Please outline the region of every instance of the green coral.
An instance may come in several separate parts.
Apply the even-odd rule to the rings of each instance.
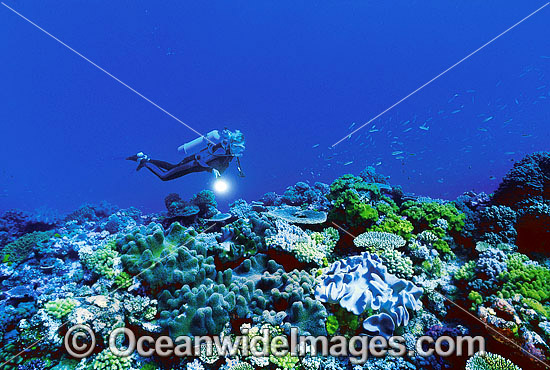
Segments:
[[[129,274],[123,271],[115,277],[114,281],[117,286],[121,289],[126,289],[132,285],[133,279]]]
[[[76,306],[76,300],[69,298],[63,299],[58,299],[51,301],[45,303],[45,310],[51,315],[59,319],[71,313]]]
[[[470,310],[475,311],[479,305],[481,305],[483,302],[483,298],[479,292],[475,291],[470,291],[468,298],[472,303]]]
[[[526,306],[532,309],[536,312],[541,316],[546,318],[550,318],[550,306],[541,304],[540,302],[531,298],[524,298],[522,301]]]
[[[399,216],[394,213],[388,213],[380,224],[375,225],[370,229],[373,231],[377,231],[390,233],[399,235],[405,239],[405,240],[409,240],[411,238],[414,227],[411,222],[402,217]]]
[[[460,231],[464,225],[465,214],[459,211],[453,203],[423,202],[418,202],[410,200],[403,203],[401,207],[401,214],[407,217],[415,222],[415,227],[417,227],[419,231],[427,228],[431,228],[433,229],[437,227],[437,220],[442,219],[446,220],[448,224],[448,229],[454,231]]]
[[[525,298],[530,298],[542,303],[550,301],[550,269],[531,262],[527,256],[517,253],[510,255],[507,262],[507,271],[500,274],[499,279],[504,283],[502,289],[502,294],[504,298],[510,298],[517,294],[521,295]]]
[[[154,223],[134,229],[132,232],[118,239],[117,246],[122,254],[121,259],[124,267],[132,275],[138,275],[150,289],[153,294],[159,293],[167,286],[188,284],[200,278],[194,274],[200,270],[199,261],[195,257],[197,253],[206,255],[206,247],[199,243],[195,243],[196,232],[191,228],[185,228],[175,221],[165,233],[161,225]]]
[[[443,267],[443,263],[439,257],[435,257],[431,262],[426,260],[422,262],[421,266],[424,271],[430,273],[438,278],[442,276]]]
[[[51,232],[43,232],[35,231],[37,232],[28,233],[20,237],[14,241],[4,246],[0,253],[1,261],[10,265],[13,264],[18,264],[25,260],[36,247],[40,247],[40,244],[50,239],[51,235]]]
[[[408,257],[403,255],[400,251],[393,249],[383,249],[373,253],[377,253],[382,259],[384,264],[387,268],[389,273],[396,275],[398,277],[406,279],[411,279],[414,273],[413,265],[412,260]]]
[[[112,353],[109,349],[105,349],[97,355],[92,363],[91,369],[96,370],[125,370],[131,368],[131,358],[118,356]]]
[[[104,276],[110,279],[114,278],[116,274],[114,267],[115,260],[118,256],[118,252],[112,248],[112,244],[108,244],[103,247],[98,249],[90,254],[84,254],[80,256],[81,260],[88,269],[96,273],[101,276]]]
[[[329,219],[345,224],[351,227],[365,227],[373,223],[378,220],[378,211],[370,205],[361,201],[357,192],[353,190],[350,189],[346,190],[337,197],[334,202],[334,206],[329,213]]]
[[[467,361],[465,368],[465,370],[521,370],[521,368],[514,364],[509,360],[497,354],[490,353],[486,352],[478,352]]]
[[[312,232],[294,244],[293,252],[298,260],[307,263],[313,262],[320,266],[327,265],[328,263],[328,259],[332,253],[339,237],[337,230],[331,227],[330,227],[321,232]]]
[[[454,275],[455,280],[459,280],[472,281],[475,276],[476,262],[472,260],[473,261],[469,261],[458,269]]]
[[[441,239],[439,239],[433,243],[432,246],[444,256],[445,258],[450,259],[455,257],[454,253],[447,242]]]
[[[333,315],[329,315],[327,318],[326,323],[326,328],[328,335],[334,335],[337,331],[339,327],[339,325],[337,317]]]

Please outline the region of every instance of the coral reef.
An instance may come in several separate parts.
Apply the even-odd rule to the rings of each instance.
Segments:
[[[32,369],[259,369],[348,370],[371,369],[431,369],[460,368],[472,369],[508,369],[531,368],[550,357],[550,265],[548,253],[550,227],[549,154],[541,151],[518,161],[493,195],[465,193],[454,202],[407,194],[369,167],[358,175],[344,175],[329,184],[297,182],[281,195],[267,193],[258,201],[235,200],[222,214],[212,191],[202,190],[186,201],[173,192],[165,198],[166,212],[145,215],[135,208],[120,209],[104,202],[98,205],[86,204],[64,218],[9,210],[0,217],[1,262],[0,267],[0,359],[7,368]],[[158,337],[218,335],[223,339],[247,334],[250,340],[267,327],[270,338],[289,336],[293,327],[301,335],[369,338],[402,335],[408,350],[404,357],[369,358],[364,364],[355,364],[343,356],[318,357],[308,346],[306,355],[258,356],[202,351],[198,358],[141,357],[136,354],[121,359],[107,349],[109,333],[119,327],[128,327],[137,334]],[[414,345],[424,334],[435,338],[485,335],[490,353],[479,353],[467,360],[464,356],[422,356]],[[90,326],[98,339],[92,355],[85,360],[66,358],[62,339],[68,327],[76,324]],[[448,349],[450,344],[446,338],[439,344]]]

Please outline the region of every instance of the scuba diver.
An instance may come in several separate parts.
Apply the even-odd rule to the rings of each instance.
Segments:
[[[168,181],[181,177],[190,173],[201,172],[209,172],[214,173],[216,177],[220,177],[223,172],[227,169],[231,161],[235,158],[240,177],[244,177],[241,167],[239,158],[242,154],[245,148],[244,136],[238,129],[233,132],[227,129],[223,129],[220,134],[219,130],[214,130],[205,135],[178,147],[178,151],[183,152],[187,155],[183,160],[176,164],[172,164],[168,162],[153,159],[141,152],[125,159],[138,162],[137,172],[144,167],[148,169],[159,178],[164,181]]]

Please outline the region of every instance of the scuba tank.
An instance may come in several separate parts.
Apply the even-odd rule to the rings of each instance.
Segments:
[[[191,155],[196,154],[205,148],[211,143],[218,144],[221,140],[221,136],[218,130],[212,130],[204,136],[199,137],[193,140],[178,147],[178,151],[183,152],[187,155]]]

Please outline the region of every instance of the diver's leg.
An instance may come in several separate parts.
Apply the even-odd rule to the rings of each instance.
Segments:
[[[189,165],[179,165],[167,171],[163,171],[150,162],[146,162],[144,166],[148,169],[159,178],[164,181],[172,180],[193,172],[198,172],[205,170],[201,167]]]
[[[151,159],[148,162],[153,164],[158,167],[165,170],[170,170],[178,166],[180,164],[172,164],[168,162],[159,160]]]

